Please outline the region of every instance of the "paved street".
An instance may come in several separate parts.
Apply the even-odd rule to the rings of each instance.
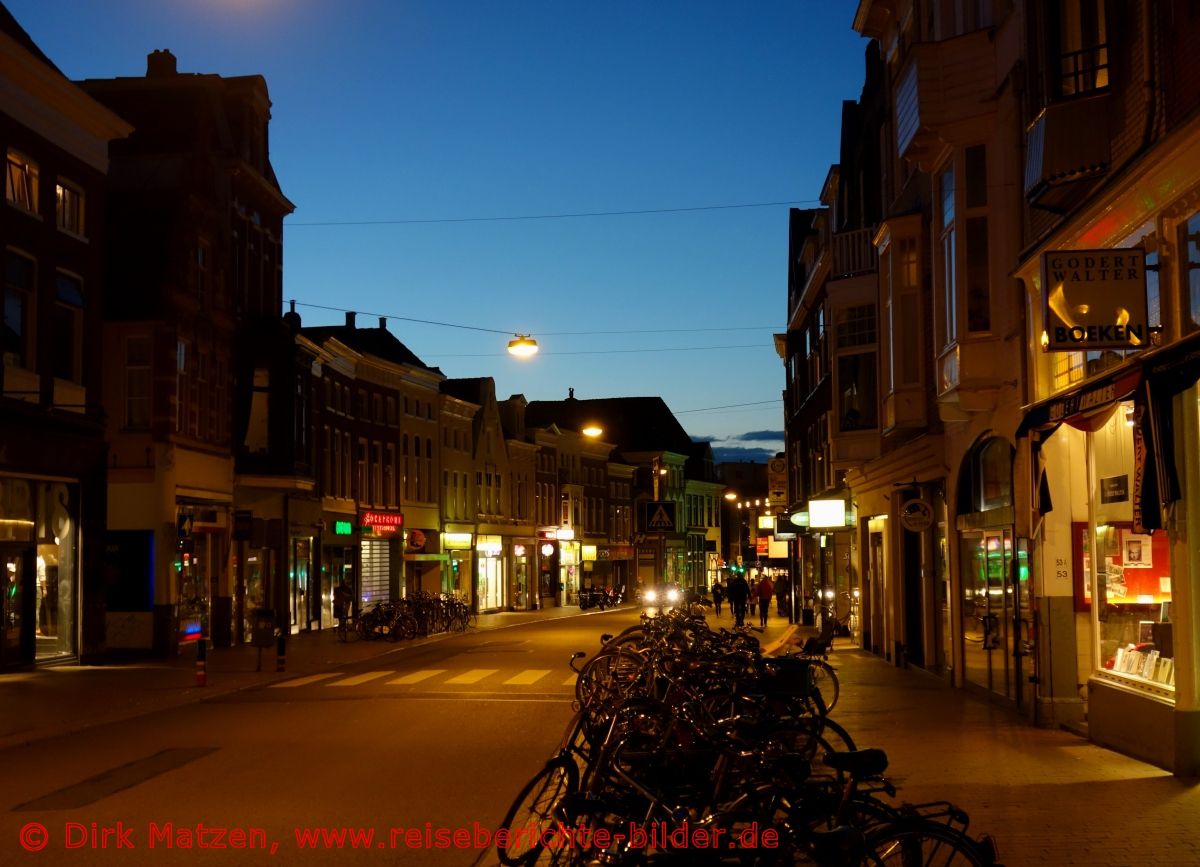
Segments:
[[[464,865],[492,863],[495,855],[472,847],[397,851],[389,830],[496,827],[514,793],[553,750],[571,711],[570,652],[596,648],[598,635],[634,622],[635,610],[492,624],[495,628],[408,645],[321,643],[326,635],[294,640],[288,672],[255,671],[244,651],[214,652],[211,692],[179,684],[192,674],[186,663],[6,676],[0,680],[0,720],[9,745],[0,752],[0,864],[252,864],[274,856],[292,863]],[[950,689],[920,671],[901,670],[860,652],[840,648],[832,655],[843,682],[836,716],[862,746],[882,746],[891,757],[890,775],[908,800],[950,799],[969,811],[973,829],[996,835],[1006,864],[1168,865],[1200,863],[1200,790],[1152,767],[1102,749],[1066,732],[1030,728],[1007,711]],[[63,685],[76,678],[103,684],[121,718],[89,725],[99,693],[80,689],[74,732],[44,737],[30,725],[18,736],[19,717],[44,721],[53,706],[70,716]],[[303,849],[305,829],[362,828],[374,833],[370,843],[314,839]],[[223,828],[227,846],[238,828],[266,849],[200,849],[201,842],[214,843],[220,832],[195,830]],[[92,848],[92,825],[113,830],[105,848]],[[37,845],[38,826],[49,835],[45,850],[29,855],[21,844]],[[776,620],[764,639],[781,637],[785,624]]]

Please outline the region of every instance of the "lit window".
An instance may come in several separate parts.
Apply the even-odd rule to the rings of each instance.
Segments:
[[[7,156],[6,197],[10,203],[32,213],[37,213],[38,189],[38,165],[16,150],[8,149]]]
[[[60,179],[56,187],[56,217],[57,227],[61,230],[80,237],[85,237],[85,210],[84,206],[85,200],[83,191],[74,185]]]

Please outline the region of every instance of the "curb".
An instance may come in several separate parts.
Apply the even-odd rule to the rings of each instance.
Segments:
[[[801,628],[799,624],[791,624],[783,635],[761,648],[762,655],[774,655],[779,652],[782,648],[792,642],[793,638]]]

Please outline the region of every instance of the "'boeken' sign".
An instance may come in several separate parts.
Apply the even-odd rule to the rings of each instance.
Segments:
[[[1149,342],[1144,250],[1140,248],[1048,251],[1042,255],[1042,281],[1045,334],[1044,348],[1051,351],[1078,351],[1098,349],[1145,349]]]

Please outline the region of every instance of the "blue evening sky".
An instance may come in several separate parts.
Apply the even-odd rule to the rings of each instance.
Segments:
[[[714,439],[714,447],[781,449],[783,374],[771,335],[786,327],[787,205],[615,216],[479,221],[469,219],[777,203],[811,204],[837,152],[840,103],[860,93],[865,43],[850,27],[854,3],[825,0],[710,2],[706,0],[495,0],[4,0],[12,13],[48,56],[71,78],[143,75],[150,50],[171,49],[182,72],[264,75],[272,98],[271,157],[283,190],[297,208],[285,224],[284,299],[360,311],[359,322],[374,325],[378,314],[533,334],[543,352],[524,363],[503,353],[509,335],[392,320],[388,326],[422,359],[453,377],[493,376],[500,399],[519,392],[531,400],[620,396],[661,395],[693,437]],[[305,325],[342,322],[344,313],[300,306]],[[374,225],[312,225],[365,221]]]

